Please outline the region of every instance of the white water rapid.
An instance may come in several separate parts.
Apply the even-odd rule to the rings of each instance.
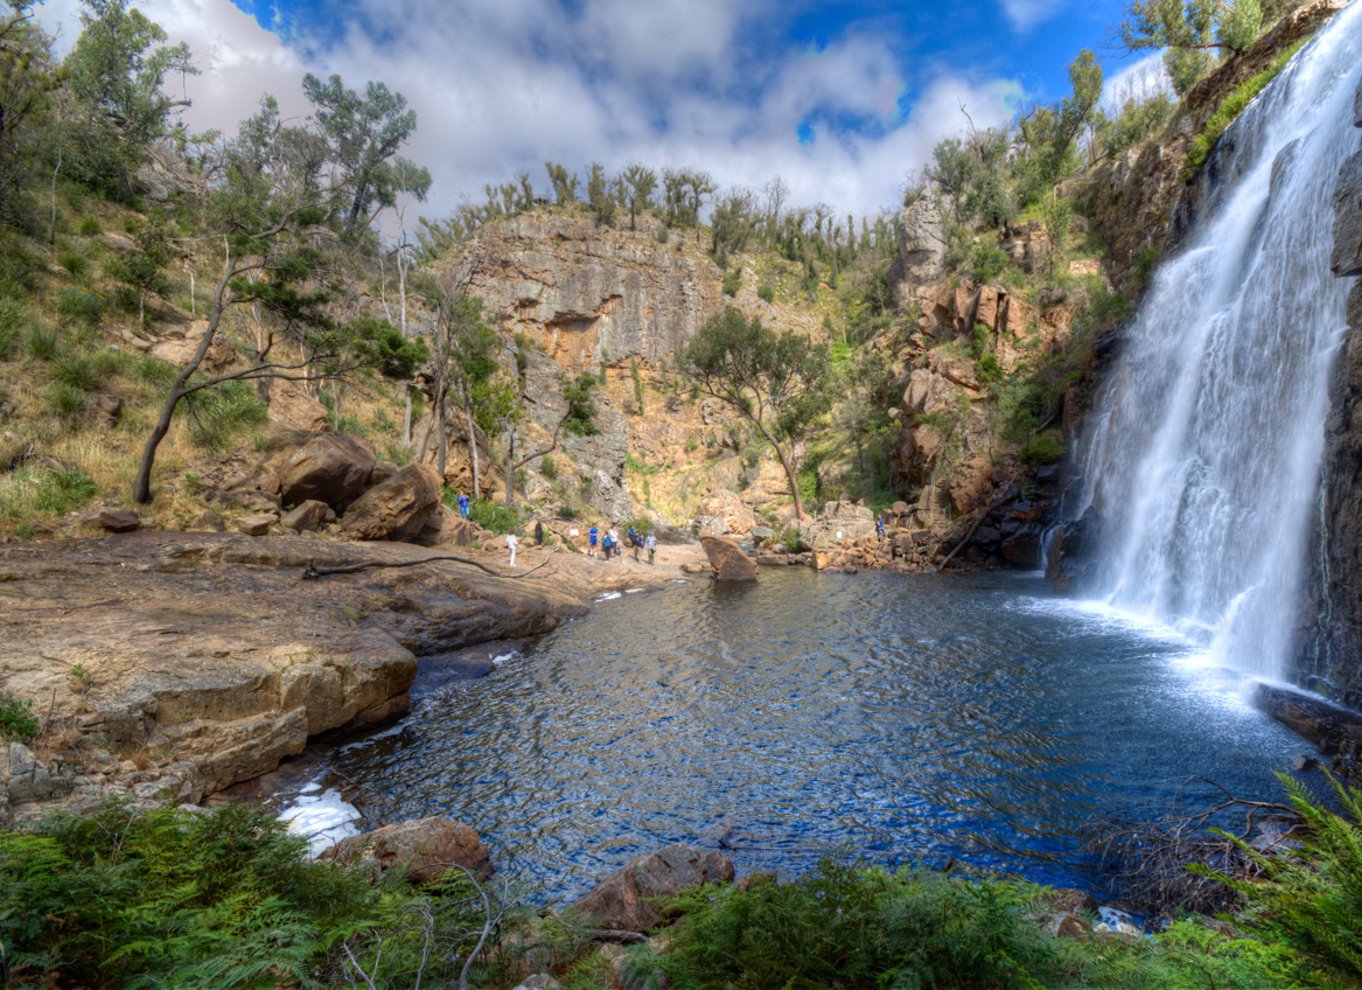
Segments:
[[[1350,112],[1362,67],[1362,3],[1354,3],[1334,19],[1241,116],[1224,138],[1234,149],[1219,161],[1223,182],[1179,253],[1159,267],[1091,413],[1077,451],[1083,491],[1067,514],[1077,520],[1091,507],[1100,519],[1097,568],[1088,592],[1118,609],[1168,624],[1210,653],[1217,662],[1266,679],[1283,679],[1289,665],[1307,542],[1318,490],[1329,370],[1344,333],[1347,282],[1329,274],[1333,218],[1330,202],[1340,164],[1360,143]]]

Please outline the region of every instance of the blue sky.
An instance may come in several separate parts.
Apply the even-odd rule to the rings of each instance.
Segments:
[[[418,133],[406,153],[431,169],[435,179],[429,203],[411,208],[411,214],[442,215],[463,198],[481,199],[484,183],[506,181],[523,168],[542,186],[545,158],[582,171],[594,160],[614,169],[630,162],[705,168],[722,184],[759,188],[779,174],[798,203],[826,202],[840,210],[867,214],[894,207],[906,175],[922,165],[935,142],[965,127],[962,104],[980,127],[1004,121],[1033,102],[1052,102],[1067,93],[1067,63],[1085,46],[1099,53],[1109,78],[1136,62],[1110,49],[1111,28],[1123,13],[1120,0],[993,0],[951,3],[779,0],[142,0],[138,8],[189,44],[205,74],[182,82],[194,102],[190,124],[228,128],[251,111],[263,90],[275,94],[287,112],[307,113],[299,83],[304,72],[338,73],[355,89],[376,78],[405,95],[419,115]],[[50,25],[70,22],[78,0],[47,0],[41,16]]]

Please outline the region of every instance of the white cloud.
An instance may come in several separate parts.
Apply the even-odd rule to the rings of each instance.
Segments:
[[[1054,17],[1067,4],[1067,0],[1000,0],[1003,12],[1016,31],[1026,33],[1037,25]]]
[[[359,29],[357,16],[336,41],[310,48],[286,44],[226,0],[138,0],[139,9],[192,48],[204,73],[183,82],[194,104],[185,117],[194,128],[230,128],[253,111],[263,91],[276,95],[286,115],[308,111],[300,90],[303,72],[339,73],[352,88],[376,78],[406,96],[419,117],[418,131],[404,153],[428,167],[434,178],[430,202],[407,212],[444,216],[465,196],[480,201],[484,184],[510,181],[518,170],[529,170],[537,186],[546,185],[541,163],[548,158],[583,172],[595,160],[613,170],[631,161],[706,169],[722,184],[757,188],[779,174],[791,189],[793,203],[827,202],[841,212],[871,214],[896,205],[904,176],[926,161],[935,142],[962,129],[962,102],[980,127],[1003,122],[1021,101],[1016,84],[940,72],[935,79],[914,80],[915,101],[904,118],[898,104],[909,83],[899,59],[881,36],[851,33],[816,51],[783,50],[757,59],[751,34],[779,10],[774,0],[734,4],[725,0],[585,0],[578,17],[565,18],[558,0],[360,0],[354,7],[388,32],[380,43]],[[41,16],[45,24],[74,23],[75,0],[50,0]],[[807,120],[813,125],[814,143],[801,147],[796,129]],[[1011,6],[1051,5],[1043,0],[1004,0]],[[849,118],[865,126],[849,129],[829,125]]]

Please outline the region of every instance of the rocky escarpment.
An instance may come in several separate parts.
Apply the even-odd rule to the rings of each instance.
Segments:
[[[628,235],[600,225],[584,213],[545,210],[525,213],[484,228],[464,259],[471,270],[470,291],[483,299],[487,316],[507,332],[523,334],[569,373],[596,368],[602,363],[634,356],[658,364],[672,357],[722,305],[722,271],[710,260],[675,243],[659,243],[655,236]]]
[[[1349,329],[1330,385],[1331,410],[1326,426],[1320,524],[1312,557],[1313,577],[1309,614],[1313,619],[1307,632],[1303,674],[1305,682],[1351,707],[1362,708],[1362,608],[1362,583],[1355,579],[1362,567],[1362,133],[1358,134],[1358,149],[1340,168],[1334,198],[1335,217],[1331,270],[1336,277],[1353,280],[1347,311]],[[1362,90],[1359,86],[1354,111],[1354,125],[1362,129]]]
[[[298,536],[249,537],[238,534],[142,532],[104,539],[0,545],[0,689],[32,702],[44,729],[32,747],[7,746],[0,770],[0,819],[56,800],[80,808],[114,792],[189,801],[271,769],[320,734],[384,721],[404,712],[418,657],[492,639],[542,633],[581,611],[600,577],[637,581],[633,574],[563,575],[582,562],[564,553],[530,579],[502,578],[450,561],[340,574],[317,581],[301,581],[304,566],[341,567],[361,562],[409,565],[431,555],[429,549],[393,543],[351,544]]]

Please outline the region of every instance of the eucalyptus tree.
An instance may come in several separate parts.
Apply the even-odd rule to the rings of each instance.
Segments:
[[[626,167],[619,177],[619,185],[622,197],[627,204],[630,212],[630,230],[637,230],[636,221],[638,212],[651,206],[651,198],[657,187],[657,175],[653,170],[635,162]]]
[[[701,391],[729,405],[749,421],[775,451],[785,473],[798,518],[804,517],[795,460],[797,446],[815,430],[821,417],[830,409],[834,397],[828,348],[792,332],[778,332],[764,327],[756,316],[749,318],[732,306],[709,320],[679,355],[680,368]]]
[[[309,73],[304,77],[303,90],[313,107],[314,116],[328,144],[331,160],[339,171],[333,182],[343,237],[350,240],[366,229],[381,210],[394,206],[398,195],[405,193],[423,201],[431,183],[429,171],[397,153],[415,132],[417,117],[401,94],[390,91],[384,83],[369,81],[363,95],[346,87],[338,74],[324,81]]]
[[[157,450],[169,431],[177,407],[187,397],[230,381],[290,380],[316,383],[368,369],[398,380],[409,376],[426,355],[423,344],[407,340],[388,322],[364,319],[342,324],[326,315],[327,294],[315,286],[327,260],[315,245],[315,228],[327,219],[320,159],[304,152],[314,143],[281,122],[276,101],[266,96],[258,113],[243,123],[235,140],[223,147],[216,186],[209,192],[204,225],[222,239],[225,252],[222,271],[213,291],[206,326],[196,350],[170,383],[157,419],[145,443],[134,485],[133,498],[144,505],[152,500],[151,477]],[[198,374],[207,354],[222,333],[224,315],[237,306],[260,307],[272,327],[250,366],[207,376]]]

